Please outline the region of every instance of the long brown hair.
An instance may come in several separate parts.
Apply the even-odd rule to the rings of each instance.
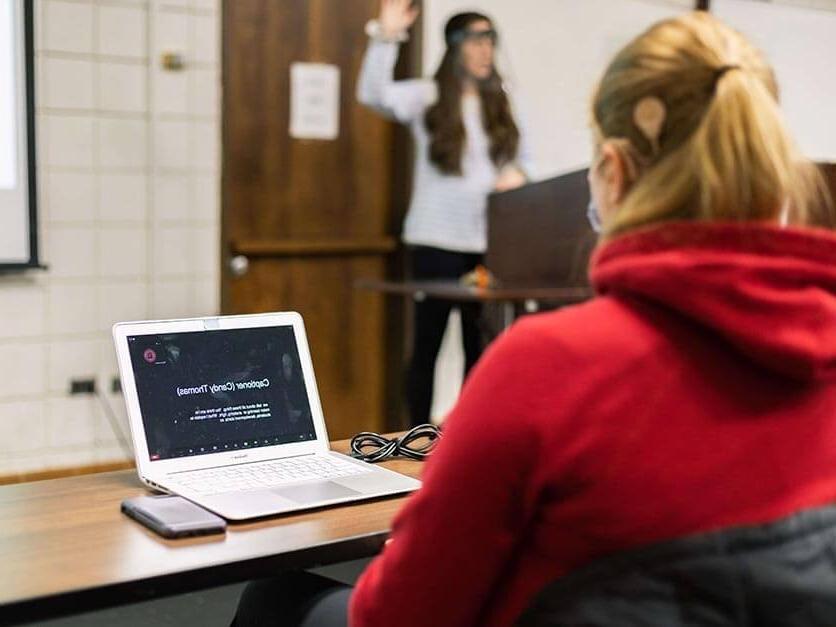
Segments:
[[[434,77],[438,88],[438,99],[425,113],[425,125],[430,137],[429,158],[443,173],[450,175],[462,175],[461,162],[466,135],[461,113],[462,73],[460,54],[461,38],[456,35],[465,31],[470,24],[481,20],[493,24],[489,18],[479,13],[470,12],[454,15],[445,26],[446,51]],[[489,78],[477,82],[481,104],[483,125],[490,142],[489,155],[498,168],[516,158],[519,142],[519,130],[514,120],[509,101],[504,89],[502,79],[494,66]]]

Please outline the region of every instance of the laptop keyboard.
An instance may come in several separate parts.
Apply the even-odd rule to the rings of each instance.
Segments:
[[[372,469],[331,456],[321,455],[308,455],[276,460],[186,472],[170,478],[176,481],[176,486],[181,486],[203,495],[240,491],[261,490],[309,480],[325,480],[367,473]]]

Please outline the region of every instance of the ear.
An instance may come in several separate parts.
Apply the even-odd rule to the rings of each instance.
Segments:
[[[606,185],[606,204],[612,207],[618,207],[629,190],[630,180],[626,158],[617,145],[610,141],[605,141],[600,148],[601,173]]]

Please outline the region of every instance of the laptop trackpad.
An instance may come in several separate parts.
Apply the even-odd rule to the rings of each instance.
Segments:
[[[354,496],[362,493],[330,481],[323,481],[310,484],[286,487],[272,490],[277,494],[294,502],[300,504],[307,504]]]

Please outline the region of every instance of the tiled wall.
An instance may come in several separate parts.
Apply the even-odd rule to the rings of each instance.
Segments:
[[[0,446],[0,475],[115,461],[124,458],[97,398],[68,396],[70,378],[96,377],[99,388],[106,391],[117,372],[110,334],[110,325],[120,320],[214,314],[219,306],[220,0],[35,0],[38,161],[42,255],[48,271],[0,277]],[[163,51],[182,53],[186,68],[178,73],[161,69],[160,56]],[[126,428],[121,395],[106,393],[122,425]]]

